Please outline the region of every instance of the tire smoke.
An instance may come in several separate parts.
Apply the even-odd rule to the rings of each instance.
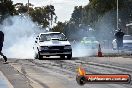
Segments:
[[[2,31],[4,32],[5,36],[3,49],[3,53],[9,58],[33,58],[34,53],[33,48],[34,41],[35,37],[36,34],[34,33],[38,33],[40,32],[39,28],[40,29],[37,25],[37,23],[32,22],[30,18],[30,17],[24,15],[22,16],[18,16],[8,17],[8,18],[4,20],[3,24],[0,26]]]
[[[72,56],[75,57],[80,57],[91,56],[96,55],[97,49],[95,49],[87,48],[87,47],[82,45],[79,43],[75,44],[74,44],[72,48],[73,49],[73,53]]]

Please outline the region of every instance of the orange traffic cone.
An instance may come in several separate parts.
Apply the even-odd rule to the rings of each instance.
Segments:
[[[98,50],[98,57],[102,57],[103,56],[102,53],[100,44],[99,43]]]

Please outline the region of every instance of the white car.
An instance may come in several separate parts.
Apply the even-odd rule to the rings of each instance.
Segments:
[[[37,59],[42,59],[43,57],[44,56],[48,56],[46,57],[53,56],[60,56],[61,58],[65,58],[66,55],[68,59],[71,59],[72,57],[72,50],[70,42],[69,42],[63,33],[57,32],[48,32],[46,33],[40,33],[36,38],[34,47],[33,47],[35,52],[35,56],[33,56]]]
[[[123,50],[132,50],[132,36],[130,35],[124,35],[123,40]],[[116,50],[117,48],[117,43],[115,38],[112,42],[113,49]]]

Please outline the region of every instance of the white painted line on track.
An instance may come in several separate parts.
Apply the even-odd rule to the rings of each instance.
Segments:
[[[12,85],[4,75],[0,70],[0,81],[2,81],[0,84],[0,88],[14,88]]]

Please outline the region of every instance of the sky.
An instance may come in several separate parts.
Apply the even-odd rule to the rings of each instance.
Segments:
[[[30,0],[30,4],[31,2],[35,7],[39,6],[43,6],[50,5],[51,4],[55,6],[55,12],[58,18],[58,21],[64,22],[69,20],[74,9],[74,6],[80,6],[80,5],[84,6],[88,4],[89,2],[89,0]],[[17,3],[24,3],[24,4],[28,2],[28,0],[12,0],[14,4]]]

